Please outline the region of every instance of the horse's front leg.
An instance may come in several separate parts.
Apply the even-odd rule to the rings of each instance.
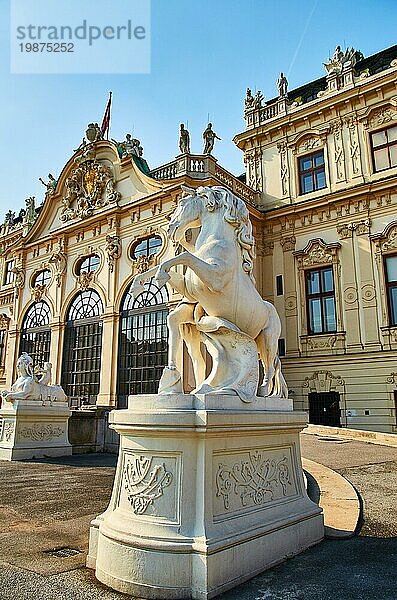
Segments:
[[[144,283],[150,278],[155,275],[158,269],[156,266],[143,273],[140,273],[134,277],[131,287],[131,294],[134,300],[141,292],[145,291]]]
[[[226,261],[219,259],[214,260],[210,263],[205,261],[186,251],[178,255],[161,263],[155,276],[157,283],[160,287],[170,280],[169,270],[173,267],[180,265],[186,266],[194,272],[204,285],[208,287],[212,291],[220,291],[224,286],[224,280],[228,273],[227,268]]]

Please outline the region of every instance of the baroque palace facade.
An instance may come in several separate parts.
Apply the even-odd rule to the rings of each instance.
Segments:
[[[185,152],[169,163],[150,171],[138,142],[127,135],[125,142],[105,141],[96,123],[88,126],[85,140],[68,161],[58,178],[49,176],[44,203],[37,208],[32,197],[18,216],[9,211],[0,232],[0,386],[9,389],[15,377],[16,358],[23,350],[32,355],[38,370],[46,361],[53,364],[53,380],[62,384],[73,406],[125,407],[129,393],[154,393],[167,357],[167,313],[180,299],[168,286],[159,289],[152,279],[143,294],[134,300],[129,291],[134,276],[179,251],[165,241],[166,222],[181,194],[181,186],[219,185],[227,187],[248,203],[257,244],[256,281],[262,296],[274,303],[282,319],[283,331],[279,346],[285,376],[296,407],[309,410],[311,422],[396,433],[397,369],[397,50],[396,46],[366,58],[354,50],[339,50],[325,65],[327,76],[288,92],[285,77],[279,78],[279,96],[265,103],[259,91],[254,97],[248,89],[245,104],[246,129],[233,139],[244,154],[246,174],[238,178],[222,167],[211,154],[195,155]],[[187,360],[184,378],[189,382],[192,376]]]

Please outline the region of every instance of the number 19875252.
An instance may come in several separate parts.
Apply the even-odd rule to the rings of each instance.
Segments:
[[[41,53],[45,52],[64,53],[74,52],[74,44],[72,43],[35,43],[25,42],[27,43],[20,43],[19,46],[21,52],[30,52]]]

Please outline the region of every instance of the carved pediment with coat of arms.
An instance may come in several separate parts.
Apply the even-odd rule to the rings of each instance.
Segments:
[[[120,197],[120,192],[116,191],[116,183],[111,168],[101,163],[94,159],[85,161],[79,164],[67,179],[65,183],[66,191],[62,201],[62,206],[60,218],[62,222],[66,222],[75,218],[83,218],[91,216],[95,210],[111,203],[117,203]]]

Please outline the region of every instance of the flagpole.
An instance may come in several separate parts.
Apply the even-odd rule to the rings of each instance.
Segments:
[[[110,91],[109,94],[109,125],[107,131],[107,140],[109,139],[109,135],[111,120],[111,113],[112,95],[112,91]]]

